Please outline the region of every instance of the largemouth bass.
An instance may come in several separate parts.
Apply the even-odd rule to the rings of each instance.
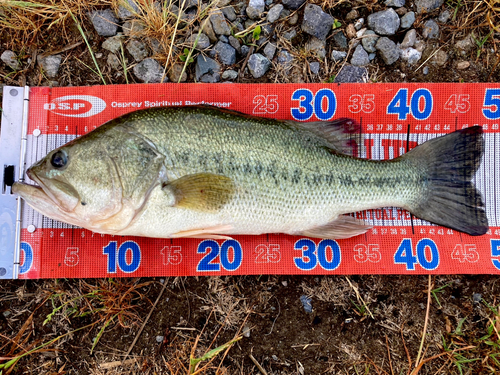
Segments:
[[[168,107],[136,111],[115,119],[53,151],[28,169],[27,174],[38,186],[21,183],[14,183],[13,190],[32,207],[48,217],[102,233],[166,238],[187,237],[220,238],[237,234],[283,233],[322,238],[348,238],[365,232],[371,227],[345,214],[362,210],[393,206],[404,208],[419,218],[473,235],[483,235],[489,228],[480,193],[471,181],[481,161],[484,145],[481,127],[472,127],[430,140],[397,158],[386,161],[360,159],[349,155],[344,135],[355,130],[355,121],[343,119],[331,122],[302,123],[259,118],[210,107]]]

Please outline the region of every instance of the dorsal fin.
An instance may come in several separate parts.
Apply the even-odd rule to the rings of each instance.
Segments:
[[[356,120],[349,118],[340,118],[330,121],[298,122],[286,119],[285,123],[295,127],[304,129],[326,140],[328,147],[337,152],[354,156],[357,156],[357,146],[356,136],[359,136],[361,128],[360,124]]]

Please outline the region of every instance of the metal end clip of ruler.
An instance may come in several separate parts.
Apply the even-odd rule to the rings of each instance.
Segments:
[[[0,134],[0,167],[2,171],[0,175],[1,180],[0,191],[0,279],[17,279],[19,269],[21,218],[21,200],[12,193],[11,189],[14,182],[23,178],[24,172],[27,128],[28,122],[29,87],[4,86]]]

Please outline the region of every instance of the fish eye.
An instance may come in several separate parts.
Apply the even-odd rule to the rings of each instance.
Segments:
[[[60,169],[67,165],[68,159],[66,152],[62,150],[59,150],[53,154],[50,161],[52,166],[55,168]]]

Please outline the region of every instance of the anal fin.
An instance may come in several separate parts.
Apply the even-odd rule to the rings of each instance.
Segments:
[[[231,230],[234,227],[231,225],[218,225],[218,226],[189,230],[177,232],[170,236],[173,238],[192,238],[215,239],[232,239],[231,237],[225,236],[216,233],[222,233],[225,231]]]
[[[367,232],[372,227],[361,220],[358,220],[350,216],[345,216],[343,215],[338,217],[334,220],[324,225],[311,228],[295,234],[310,237],[317,238],[340,239],[350,238]]]

